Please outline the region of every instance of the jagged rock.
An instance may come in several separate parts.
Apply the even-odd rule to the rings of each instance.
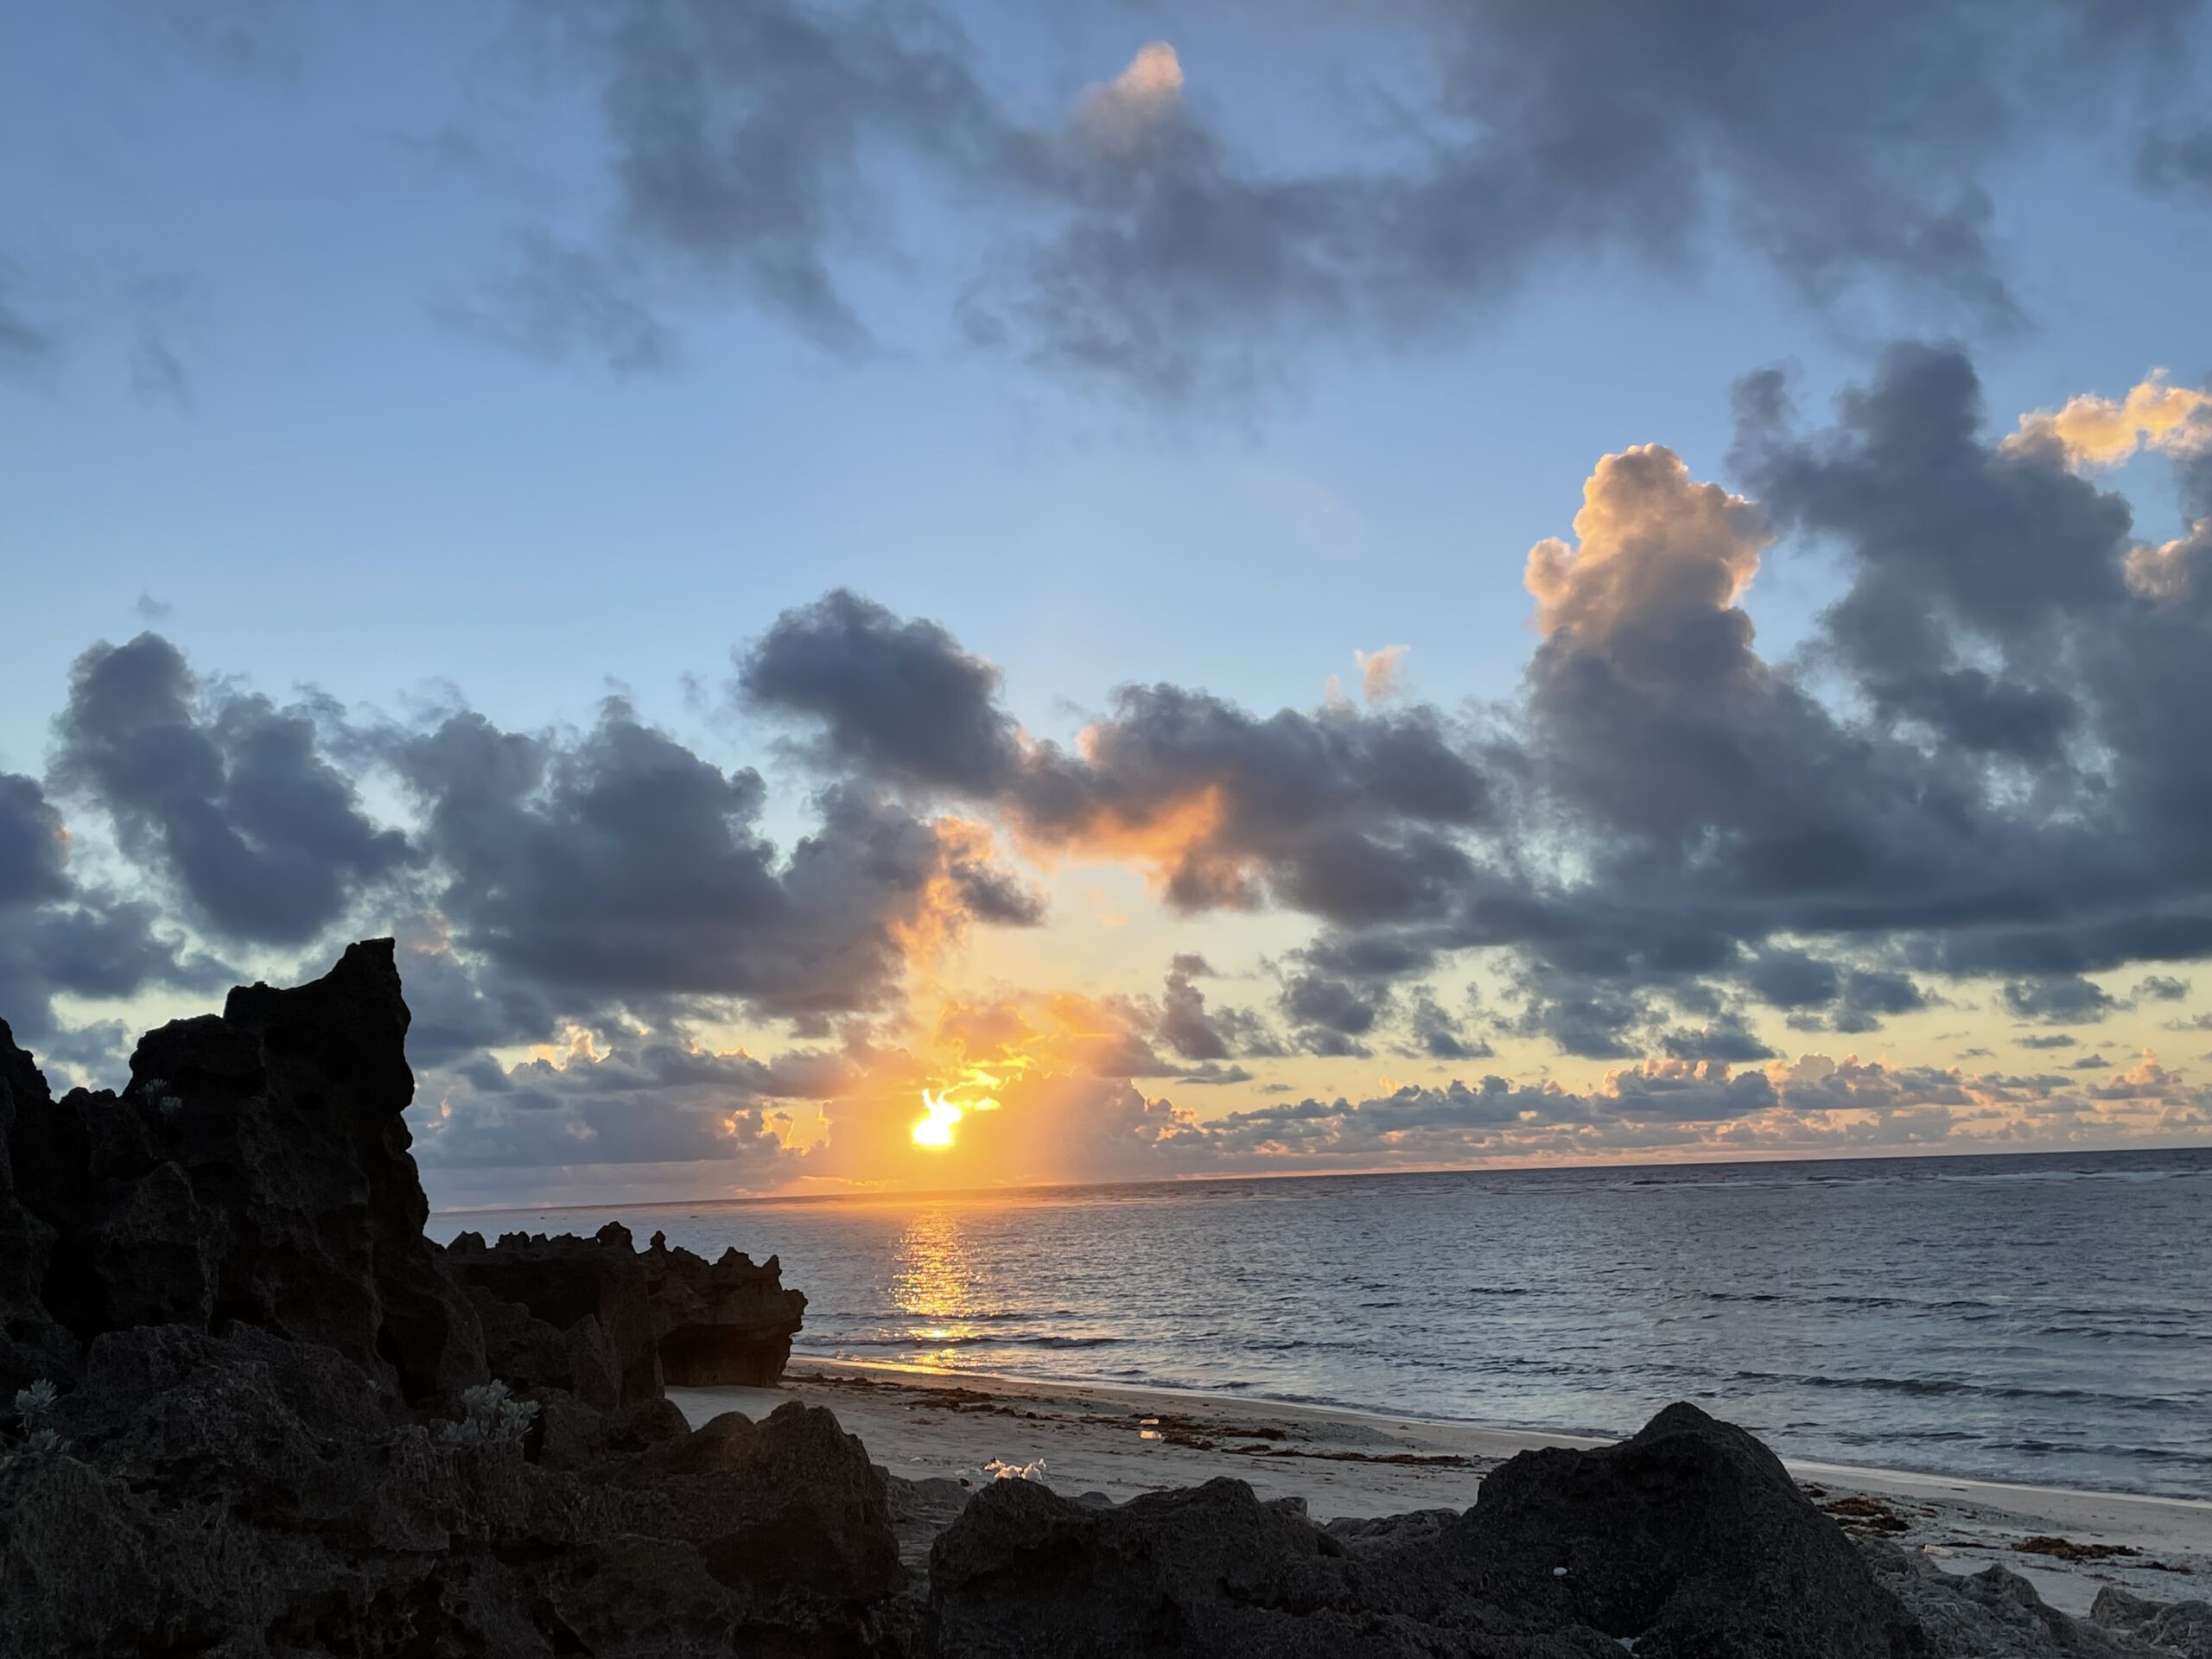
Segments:
[[[1321,1529],[1288,1503],[1261,1503],[1242,1483],[1218,1479],[1192,1491],[1148,1495],[1109,1510],[1088,1510],[1027,1482],[1002,1481],[977,1493],[932,1553],[930,1650],[943,1654],[1295,1654],[1331,1652],[1525,1654],[1618,1653],[1625,1640],[1649,1659],[1899,1659],[1927,1651],[1919,1632],[1834,1522],[1806,1501],[1776,1459],[1751,1436],[1687,1406],[1674,1406],[1629,1441],[1601,1450],[1526,1452],[1491,1473],[1464,1516],[1418,1515]]]
[[[1937,1659],[2173,1659],[2170,1650],[2148,1645],[2133,1635],[2108,1631],[2047,1605],[2028,1580],[1994,1565],[1970,1576],[1948,1573],[1921,1554],[1881,1541],[1866,1540],[1859,1546],[1881,1581],[1895,1594],[1921,1630]]]
[[[2128,1634],[2188,1659],[2212,1659],[2212,1600],[2193,1599],[2171,1603],[2156,1601],[2111,1586],[2101,1589],[2090,1611],[2091,1622],[2107,1630]]]
[[[791,1404],[758,1425],[732,1414],[694,1433],[670,1422],[664,1401],[627,1414],[636,1452],[607,1434],[587,1475],[528,1461],[521,1440],[444,1437],[407,1418],[391,1394],[334,1351],[245,1329],[224,1338],[169,1325],[101,1335],[89,1353],[85,1379],[57,1411],[62,1449],[0,1452],[0,1656],[194,1650],[262,1656],[304,1652],[853,1656],[897,1650],[885,1611],[900,1576],[881,1478],[828,1411]],[[593,1411],[580,1406],[569,1427],[588,1440]]]
[[[645,1258],[664,1377],[670,1385],[773,1387],[781,1377],[807,1304],[804,1294],[782,1287],[779,1259],[773,1255],[757,1266],[747,1255],[731,1248],[712,1263],[689,1249],[668,1248],[664,1234],[655,1233]]]
[[[1630,1440],[1590,1451],[1549,1447],[1517,1455],[1484,1478],[1475,1507],[1432,1548],[1440,1565],[1472,1573],[1460,1580],[1481,1599],[1511,1607],[1531,1622],[1584,1625],[1635,1643],[1641,1659],[1890,1659],[1925,1651],[1916,1632],[1838,1526],[1807,1499],[1775,1456],[1751,1434],[1683,1402],[1667,1407]]]
[[[607,1409],[661,1396],[663,1379],[645,1264],[626,1228],[610,1222],[591,1238],[512,1233],[488,1247],[480,1234],[463,1231],[446,1249],[447,1268],[464,1286],[524,1309],[536,1327],[502,1319],[486,1334],[493,1371],[564,1388]]]
[[[325,978],[290,990],[257,985],[232,991],[222,1015],[172,1022],[141,1039],[124,1094],[74,1090],[57,1102],[10,1040],[0,1056],[13,1121],[4,1125],[15,1200],[37,1223],[38,1297],[46,1316],[81,1341],[138,1325],[175,1322],[215,1331],[242,1324],[327,1345],[420,1401],[450,1395],[486,1376],[476,1314],[448,1280],[422,1228],[428,1213],[403,1116],[414,1090],[403,1046],[409,1020],[389,940],[353,945]],[[0,1274],[27,1254],[0,1213]]]
[[[0,1020],[0,1398],[12,1397],[13,1390],[36,1378],[73,1376],[79,1360],[79,1344],[47,1313],[41,1293],[54,1235],[53,1228],[23,1205],[17,1194],[10,1150],[19,1112],[35,1102],[42,1105],[51,1098],[47,1083],[29,1055],[16,1046],[10,1027]]]
[[[1103,1659],[1136,1654],[1230,1659],[1331,1659],[1340,1654],[1428,1659],[1618,1659],[1619,1645],[1595,1630],[1531,1630],[1501,1610],[1464,1601],[1413,1613],[1402,1603],[1411,1579],[1374,1574],[1293,1503],[1260,1501],[1243,1482],[1219,1478],[1194,1489],[1141,1495],[1122,1505],[1100,1508],[1059,1497],[1036,1482],[1007,1478],[980,1489],[932,1551],[930,1602],[921,1651],[931,1659]]]
[[[499,1375],[567,1389],[605,1408],[658,1395],[663,1385],[772,1387],[779,1380],[806,1305],[803,1293],[782,1288],[779,1260],[758,1263],[733,1249],[711,1263],[690,1250],[670,1248],[660,1233],[640,1255],[626,1229],[610,1222],[591,1238],[513,1233],[488,1246],[478,1232],[462,1232],[447,1248],[448,1268],[479,1295],[492,1369]],[[523,1322],[481,1302],[485,1296],[515,1306],[529,1315]],[[601,1356],[610,1356],[615,1376],[611,1396],[599,1377]]]

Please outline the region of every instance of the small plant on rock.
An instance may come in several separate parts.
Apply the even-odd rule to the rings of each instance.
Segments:
[[[60,1396],[53,1381],[41,1378],[15,1392],[13,1407],[25,1435],[22,1449],[27,1455],[44,1455],[62,1450],[65,1442],[48,1421]]]
[[[540,1412],[537,1402],[513,1400],[505,1382],[495,1380],[461,1391],[462,1418],[442,1425],[439,1436],[445,1443],[455,1446],[519,1446]]]

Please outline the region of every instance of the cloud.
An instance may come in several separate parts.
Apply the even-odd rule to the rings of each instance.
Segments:
[[[995,666],[965,652],[943,627],[928,620],[903,621],[880,606],[841,588],[804,608],[785,612],[740,659],[735,689],[753,709],[817,720],[823,728],[817,754],[893,781],[988,795],[1004,787],[1021,762],[1014,723],[997,704],[1002,678]]]
[[[2004,443],[2009,449],[2054,444],[2070,464],[2083,467],[2110,467],[2126,461],[2142,447],[2180,456],[2212,449],[2212,396],[2194,388],[2173,385],[2163,371],[2157,371],[2118,401],[2094,394],[2077,395],[2056,411],[2038,410],[2021,417],[2018,431]]]
[[[0,908],[65,897],[71,888],[67,872],[69,840],[60,813],[48,802],[37,781],[21,775],[0,773]]]
[[[120,646],[99,644],[73,665],[68,702],[58,719],[52,778],[60,791],[93,801],[111,817],[124,852],[174,883],[200,920],[225,938],[265,944],[301,944],[316,938],[344,912],[358,888],[398,872],[411,858],[405,836],[375,824],[362,809],[353,781],[333,763],[317,731],[317,709],[305,703],[280,708],[264,696],[201,685],[175,646],[149,632]]]
[[[2018,1018],[2058,1025],[2099,1022],[2120,1006],[2116,1000],[2091,981],[2076,974],[2054,975],[2036,980],[2006,982],[2001,993],[2005,1007]]]
[[[1371,653],[1356,650],[1353,654],[1359,671],[1362,696],[1370,702],[1386,702],[1405,692],[1405,660],[1411,648],[1404,645],[1388,645]]]
[[[14,263],[0,251],[0,376],[22,377],[44,369],[58,357],[60,344],[59,334],[52,325],[40,321],[16,296],[22,283]]]
[[[61,815],[34,779],[0,772],[0,1017],[10,1020],[18,1039],[35,1042],[45,1055],[91,1071],[119,1065],[128,1039],[120,1026],[97,1025],[78,1032],[60,1023],[52,1003],[57,995],[102,1000],[130,996],[153,985],[203,991],[217,985],[228,970],[208,956],[164,935],[156,907],[78,882],[70,867],[73,841]]]
[[[1293,165],[1254,160],[1205,93],[1205,66],[1154,40],[1054,119],[982,74],[982,52],[945,5],[816,7],[790,0],[589,0],[563,13],[570,58],[596,96],[606,144],[607,213],[587,241],[534,232],[518,272],[475,306],[488,333],[543,353],[594,348],[632,368],[671,354],[670,314],[749,304],[835,354],[871,350],[877,330],[857,296],[874,271],[912,270],[893,204],[919,198],[944,221],[931,236],[967,336],[1082,385],[1169,405],[1248,399],[1287,379],[1316,349],[1397,347],[1456,337],[1497,311],[1539,273],[1618,264],[1676,274],[1721,247],[1758,261],[1823,312],[1863,291],[1999,329],[2023,320],[1993,235],[1996,165],[2044,135],[2149,107],[2147,71],[2178,59],[2184,12],[2069,0],[2023,16],[1967,0],[1878,0],[1847,13],[1801,6],[1780,18],[1723,0],[1653,8],[1623,0],[1571,18],[1536,6],[1344,8],[1343,21],[1422,73],[1367,90],[1394,110],[1390,132],[1321,125]],[[2152,140],[2143,176],[2155,188],[2177,188],[2200,173],[2195,136]]]
[[[884,1007],[896,998],[911,956],[937,946],[975,920],[1034,920],[1017,886],[985,865],[972,830],[920,820],[860,785],[831,787],[817,798],[821,823],[784,857],[755,829],[766,787],[750,768],[728,773],[640,720],[626,702],[610,699],[592,729],[572,737],[504,732],[475,712],[454,713],[431,729],[395,740],[391,757],[425,812],[420,843],[446,879],[437,900],[460,944],[505,972],[570,993],[604,999],[710,996],[738,999],[765,1016],[806,1019]]]

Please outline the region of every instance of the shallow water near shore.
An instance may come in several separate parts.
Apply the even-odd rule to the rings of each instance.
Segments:
[[[823,1356],[1043,1379],[1155,1386],[1600,1436],[1630,1432],[1667,1401],[1686,1397],[1758,1433],[1785,1456],[2079,1488],[2212,1498],[2212,1149],[1413,1174],[1044,1189],[1003,1196],[739,1201],[435,1216],[430,1231],[592,1231],[610,1218],[712,1256],[727,1246],[782,1258],[785,1281],[810,1298],[801,1349]]]

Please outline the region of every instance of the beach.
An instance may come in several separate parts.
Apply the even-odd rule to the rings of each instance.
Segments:
[[[1152,1389],[1066,1384],[970,1373],[931,1372],[794,1355],[780,1389],[669,1389],[694,1427],[728,1410],[758,1420],[789,1401],[828,1407],[900,1485],[896,1510],[903,1555],[922,1565],[931,1537],[959,1511],[962,1481],[974,1485],[998,1478],[989,1465],[1024,1469],[1066,1496],[1101,1493],[1118,1503],[1145,1491],[1198,1484],[1223,1475],[1247,1482],[1262,1498],[1298,1497],[1319,1522],[1471,1505],[1484,1474],[1517,1452],[1542,1446],[1592,1446],[1589,1439]],[[1921,1550],[1949,1572],[1969,1574],[1995,1563],[2028,1578],[2052,1605],[2081,1616],[2107,1585],[2165,1601],[2203,1595],[2212,1582],[2212,1502],[2074,1491],[1794,1460],[1788,1465],[1803,1489],[1848,1529]]]

